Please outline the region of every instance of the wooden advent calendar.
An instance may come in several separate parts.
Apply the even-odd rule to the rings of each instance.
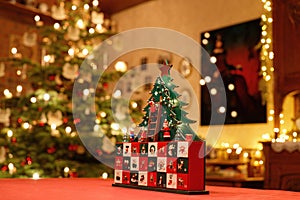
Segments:
[[[169,142],[126,142],[117,144],[117,150],[115,160],[115,169],[114,182],[113,186],[118,186],[143,189],[189,194],[208,194],[208,191],[205,191],[205,142],[201,141],[171,141]]]
[[[173,84],[170,75],[170,70],[173,65],[162,65],[160,68],[161,72],[161,76],[157,78],[153,86],[148,103],[144,109],[146,113],[142,121],[139,125],[142,129],[136,137],[134,133],[130,134],[130,141],[125,134],[124,143],[116,143],[116,149],[114,182],[113,186],[118,186],[142,189],[180,193],[189,194],[209,194],[205,189],[205,142],[199,139],[194,131],[189,127],[189,123],[195,123],[195,121],[189,119],[186,112],[182,110],[182,107],[187,104],[179,99],[179,94],[173,90],[178,86]]]

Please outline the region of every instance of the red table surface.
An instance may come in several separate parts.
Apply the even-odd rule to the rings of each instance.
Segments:
[[[269,200],[296,199],[300,199],[300,192],[296,192],[275,190],[263,190],[240,188],[213,186],[206,186],[206,190],[210,191],[208,195],[190,195],[169,193],[134,189],[127,188],[113,187],[112,186],[113,181],[94,178],[74,178],[68,179],[51,178],[47,179],[41,179],[37,180],[29,179],[0,179],[0,200],[58,200],[95,200],[110,200],[108,199],[117,200],[145,200],[149,199],[154,200],[166,199],[171,200],[195,199],[204,200],[210,199],[231,200],[240,199],[244,200],[246,199]]]

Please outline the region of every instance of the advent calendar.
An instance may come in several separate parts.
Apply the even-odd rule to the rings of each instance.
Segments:
[[[199,138],[195,132],[190,128],[189,124],[195,122],[187,117],[187,113],[181,108],[187,103],[180,100],[180,95],[174,90],[177,86],[174,85],[170,76],[171,65],[163,65],[160,69],[162,73],[156,80],[153,86],[150,97],[147,104],[144,109],[146,113],[142,121],[139,125],[140,131],[136,134],[132,132],[125,134],[122,142],[116,144],[116,152],[114,170],[114,182],[113,186],[127,187],[131,188],[170,192],[188,194],[209,194],[205,189],[205,141]]]
[[[114,186],[120,186],[137,188],[142,189],[157,190],[170,192],[191,194],[196,193],[208,193],[205,190],[205,142],[200,142],[175,141],[173,142],[127,142],[117,144],[117,150],[115,160],[115,165]]]

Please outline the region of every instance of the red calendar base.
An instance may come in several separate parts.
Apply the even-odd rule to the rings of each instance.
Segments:
[[[205,189],[205,141],[171,141],[169,142],[131,142],[117,143],[117,150],[115,160],[115,173],[113,186],[117,186],[131,188],[167,192],[186,194],[209,194]]]
[[[200,195],[209,194],[209,191],[204,190],[202,191],[193,191],[183,190],[169,189],[165,188],[149,187],[138,186],[122,184],[117,184],[115,183],[111,185],[117,187],[122,187],[136,189],[147,190],[161,192],[166,192],[179,194],[194,195]]]

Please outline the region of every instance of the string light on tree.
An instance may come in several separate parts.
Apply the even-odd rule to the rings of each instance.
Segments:
[[[113,93],[113,97],[116,98],[120,98],[122,94],[121,90],[117,90]]]
[[[89,6],[88,4],[84,4],[84,10],[87,11],[88,11],[90,7]]]
[[[16,54],[18,51],[16,47],[13,47],[11,50],[12,55],[13,54]]]
[[[35,23],[36,21],[36,26],[43,26],[43,21],[41,21],[41,19],[39,15],[35,15],[34,18]]]
[[[97,0],[93,0],[92,3],[94,7],[97,7],[99,5],[99,1]]]
[[[32,176],[32,179],[36,180],[40,179],[40,176],[38,172],[34,172]]]
[[[37,102],[37,98],[35,97],[31,97],[30,100],[32,104],[33,102],[33,104]]]
[[[30,128],[30,124],[28,122],[24,122],[22,126],[24,129],[29,129]]]
[[[16,47],[12,47],[11,50],[12,56],[15,58],[21,58],[22,57],[21,53],[19,53],[17,48]]]
[[[77,7],[76,5],[72,5],[71,9],[74,11],[78,8]]]
[[[67,177],[69,176],[70,168],[69,167],[65,167],[64,170],[64,176]]]
[[[90,34],[94,34],[95,33],[95,29],[94,28],[90,28],[89,31]]]
[[[274,83],[270,80],[272,80],[274,69],[273,62],[274,56],[273,47],[273,43],[272,39],[273,39],[272,29],[273,29],[272,25],[273,21],[272,14],[272,0],[261,0],[263,7],[264,12],[261,16],[261,28],[261,38],[260,42],[261,46],[261,55],[260,53],[261,67],[260,74],[262,75],[263,79],[265,82],[265,86],[266,90],[262,96],[265,100],[265,101],[269,101],[268,100],[272,102],[272,95],[268,95],[268,90],[273,87],[272,84]],[[273,121],[274,119],[274,111],[271,107],[269,112],[268,121]],[[279,129],[276,133],[277,128],[274,128],[275,136],[276,138],[279,131]],[[281,123],[285,123],[282,120]]]
[[[111,126],[112,129],[115,130],[119,130],[120,129],[120,125],[117,123],[112,123]]]
[[[43,59],[44,59],[44,61],[46,64],[50,62],[51,58],[51,56],[49,55],[45,55]]]
[[[72,132],[72,128],[69,126],[68,125],[65,129],[66,133],[69,134]]]
[[[23,87],[21,85],[17,85],[16,89],[17,93],[21,93],[23,89]]]
[[[16,170],[16,169],[13,163],[10,163],[8,164],[9,174],[13,174]]]
[[[4,93],[4,96],[8,99],[12,98],[13,96],[13,94],[8,90],[10,89],[5,89],[3,93]]]
[[[78,28],[83,29],[85,28],[85,25],[82,19],[79,19],[77,22],[77,24]]]
[[[58,30],[60,28],[60,24],[58,23],[54,23],[54,29]]]
[[[102,111],[101,113],[100,111],[100,115],[103,119],[104,118],[107,116],[106,112]]]
[[[107,179],[108,178],[108,174],[109,173],[106,172],[102,173],[102,177],[103,179]]]
[[[274,70],[273,64],[274,52],[273,54],[272,35],[272,21],[273,23],[272,14],[272,4],[270,0],[261,0],[263,4],[264,10],[264,12],[261,17],[262,22],[261,43],[262,48],[261,55],[261,75],[262,73],[264,79],[267,81],[271,80],[272,74]]]
[[[21,70],[17,70],[16,73],[19,77],[22,73],[22,71]]]
[[[12,130],[9,130],[7,131],[7,135],[10,139],[13,135],[13,131]]]
[[[68,51],[68,54],[72,57],[74,57],[75,53],[75,52],[74,48],[70,48]]]
[[[50,95],[47,93],[46,92],[43,96],[44,101],[49,101],[50,99]]]

